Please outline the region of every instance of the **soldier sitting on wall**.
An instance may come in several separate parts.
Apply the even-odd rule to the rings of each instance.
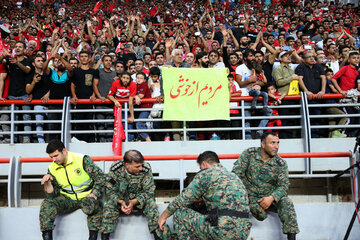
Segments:
[[[277,212],[282,223],[283,233],[287,235],[289,240],[295,240],[296,234],[299,233],[295,209],[291,199],[287,197],[289,186],[288,170],[287,163],[277,154],[279,146],[279,139],[274,132],[265,132],[261,138],[261,147],[255,148],[250,148],[244,151],[235,163],[232,171],[242,180],[248,192],[249,197],[250,211],[255,218],[261,221],[267,218],[267,211],[269,210]]]
[[[127,215],[131,214],[135,207],[142,210],[148,220],[149,231],[154,235],[155,240],[162,239],[170,239],[171,233],[168,227],[163,231],[160,230],[157,224],[157,220],[159,217],[159,213],[154,198],[155,186],[151,168],[149,163],[144,163],[144,159],[141,153],[136,150],[129,150],[124,155],[124,160],[115,162],[110,169],[107,180],[105,184],[106,194],[106,199],[104,204],[102,232],[102,240],[108,240],[110,237],[110,233],[114,232],[119,215],[121,211]]]
[[[162,228],[170,216],[174,215],[173,219],[175,231],[179,239],[200,239],[204,240],[211,239],[231,239],[246,240],[250,231],[251,226],[251,222],[249,218],[249,203],[246,189],[238,177],[234,174],[230,172],[220,164],[217,154],[211,151],[207,151],[199,155],[197,161],[202,171],[198,173],[188,187],[172,202],[162,214],[158,221],[159,226]],[[209,210],[207,215],[195,211],[187,206],[200,199],[201,197]]]
[[[89,240],[97,240],[98,232],[101,226],[102,214],[101,204],[99,199],[101,199],[105,176],[101,169],[91,160],[89,156],[77,153],[70,152],[66,150],[64,144],[58,140],[53,140],[48,143],[46,151],[54,162],[49,166],[48,173],[42,179],[41,183],[44,187],[47,197],[41,204],[40,211],[40,226],[44,240],[53,240],[52,231],[55,227],[54,222],[58,213],[70,213],[80,208],[88,216]]]

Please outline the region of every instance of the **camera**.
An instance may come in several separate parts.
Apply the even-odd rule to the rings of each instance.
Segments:
[[[99,55],[95,55],[95,59],[94,57],[95,61],[99,61],[101,58],[101,56]]]

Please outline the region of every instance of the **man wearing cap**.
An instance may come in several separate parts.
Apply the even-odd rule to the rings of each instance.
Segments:
[[[294,80],[299,80],[300,78],[294,71],[290,66],[291,60],[291,56],[293,53],[293,51],[281,51],[278,57],[281,63],[280,66],[276,67],[273,72],[272,75],[276,84],[278,88],[278,92],[281,93],[288,94],[289,90],[290,82]],[[279,115],[295,115],[296,113],[293,108],[279,108]],[[289,138],[293,136],[293,130],[284,130],[279,133],[282,138]],[[292,126],[293,119],[288,120],[283,118],[283,126]],[[282,105],[290,105],[295,103],[287,100],[282,100]]]
[[[89,230],[89,240],[96,240],[98,236],[98,230],[100,229],[102,220],[102,209],[100,200],[102,195],[102,189],[105,183],[105,176],[102,170],[93,162],[89,156],[78,153],[74,153],[67,150],[62,142],[58,140],[51,140],[47,146],[46,151],[53,162],[49,166],[47,174],[43,176],[41,183],[44,187],[46,198],[41,204],[39,217],[40,221],[40,228],[42,232],[42,236],[44,240],[53,240],[52,232],[55,227],[54,222],[57,215],[61,213],[69,213],[81,208],[87,216],[87,222]]]

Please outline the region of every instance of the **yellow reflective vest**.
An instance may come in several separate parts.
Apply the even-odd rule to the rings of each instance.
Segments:
[[[79,200],[87,196],[91,193],[94,183],[94,181],[83,168],[83,159],[85,155],[77,153],[69,152],[68,150],[67,155],[67,162],[65,168],[63,165],[59,165],[54,162],[49,166],[49,172],[55,177],[57,182],[60,187],[60,193],[65,195],[69,197],[73,200]]]

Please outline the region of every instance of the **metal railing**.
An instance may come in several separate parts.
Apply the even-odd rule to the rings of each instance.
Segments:
[[[41,133],[48,135],[59,134],[67,147],[72,135],[80,136],[84,134],[90,134],[97,136],[104,134],[112,135],[112,129],[98,129],[97,125],[113,123],[113,118],[100,120],[95,118],[95,114],[100,113],[112,116],[112,103],[108,100],[104,103],[98,99],[92,102],[86,99],[80,99],[77,104],[77,108],[72,107],[68,97],[63,100],[50,100],[46,105],[62,104],[60,109],[43,111],[29,110],[30,111],[15,110],[15,105],[23,105],[26,103],[22,100],[8,100],[5,102],[0,102],[0,105],[10,105],[10,110],[0,111],[0,115],[5,114],[10,115],[9,121],[0,121],[0,125],[9,125],[11,130],[0,132],[4,136],[9,136],[11,144],[15,143],[15,137],[20,135]],[[360,114],[332,115],[310,115],[309,109],[323,107],[345,107],[360,106],[360,103],[352,104],[309,104],[306,97],[306,94],[302,93],[302,95],[286,96],[284,100],[295,101],[295,104],[287,105],[271,106],[272,109],[295,108],[299,114],[295,115],[265,116],[250,116],[247,114],[252,108],[246,102],[252,101],[253,97],[235,97],[230,100],[233,102],[239,102],[239,106],[230,108],[239,110],[239,115],[230,117],[230,121],[240,121],[240,126],[234,127],[219,125],[216,127],[200,127],[193,124],[189,126],[188,122],[182,122],[182,127],[173,128],[170,126],[152,129],[129,129],[128,121],[124,121],[124,127],[125,135],[132,134],[138,134],[144,132],[151,134],[160,133],[178,133],[184,136],[204,132],[241,132],[240,139],[245,139],[246,132],[253,131],[280,130],[291,129],[301,132],[301,137],[304,141],[306,147],[305,151],[311,152],[311,129],[318,128],[333,128],[333,125],[311,125],[311,120],[318,118],[338,118],[343,117],[360,118]],[[35,115],[35,114],[56,113],[61,114],[61,118],[54,120],[34,120],[33,116],[30,124],[34,130],[36,124],[43,124],[45,128],[51,124],[58,124],[59,128],[55,129],[39,131],[21,131],[16,129],[30,122],[25,120],[16,120],[15,115],[25,114],[24,113]],[[285,120],[293,119],[300,123],[299,125],[266,127],[249,126],[248,122],[255,122],[264,119],[287,119]],[[165,122],[160,118],[155,118],[139,119],[134,119],[134,124],[141,122],[149,122],[154,123]],[[128,113],[128,99],[122,99],[118,101],[123,103],[123,114],[127,119]],[[324,98],[342,98],[342,94],[325,94]],[[77,119],[75,114],[88,114],[93,117],[84,119]],[[360,128],[359,124],[343,125],[336,127],[343,128]],[[109,109],[95,109],[91,106],[105,105],[109,105]],[[143,99],[141,103],[156,103],[156,99]],[[135,108],[134,112],[147,111],[151,111],[151,108]],[[34,105],[44,105],[40,100],[34,100],[29,104]],[[81,109],[81,105],[90,105],[90,109]],[[183,141],[188,141],[187,137],[183,137]],[[82,126],[79,130],[74,126]],[[261,101],[260,97],[257,101]],[[129,141],[126,137],[125,141]]]
[[[10,159],[0,159],[0,164],[9,164],[9,170],[8,179],[5,181],[8,185],[8,199],[9,207],[20,207],[21,197],[21,187],[22,183],[27,182],[31,183],[40,182],[42,178],[29,178],[24,176],[22,172],[22,165],[26,163],[32,164],[33,163],[50,163],[51,159],[47,157],[31,158],[17,157],[13,157]],[[179,173],[180,189],[182,190],[184,186],[183,184],[186,173],[184,169],[184,162],[197,159],[198,155],[149,155],[144,157],[146,161],[178,161],[179,165],[178,169]],[[349,158],[349,163],[351,166],[352,152],[348,152],[325,152],[303,153],[279,153],[280,156],[285,159],[292,158],[345,158]],[[105,172],[105,163],[113,161],[121,160],[123,156],[94,156],[91,157],[93,161],[100,162],[100,168]],[[293,174],[288,175],[291,178],[330,178],[335,176],[337,174],[327,174],[329,173],[316,174],[303,172],[305,173]],[[241,154],[218,154],[219,158],[223,160],[236,160]],[[344,174],[343,177],[353,177],[349,174]],[[162,169],[166,172],[166,166]],[[162,179],[160,178],[153,177],[156,179]],[[192,172],[198,171],[194,169]]]

